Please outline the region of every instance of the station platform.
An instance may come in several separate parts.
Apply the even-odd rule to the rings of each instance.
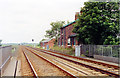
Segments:
[[[95,61],[101,62],[113,65],[120,66],[119,64],[111,62],[100,60],[93,58],[85,58],[88,59]]]
[[[17,59],[16,57],[11,57],[10,62],[7,67],[4,71],[2,76],[4,77],[5,76],[14,76],[15,72],[16,65]],[[16,72],[16,76],[21,76],[20,69],[20,61],[18,61],[17,71]]]
[[[19,56],[18,51],[18,46],[12,53],[9,64],[7,66],[2,74],[2,76],[8,78],[5,76],[10,76],[14,77],[15,73],[16,65],[17,60],[18,61],[17,66],[16,76],[21,76],[20,67],[21,69],[21,62],[18,58],[18,54]]]

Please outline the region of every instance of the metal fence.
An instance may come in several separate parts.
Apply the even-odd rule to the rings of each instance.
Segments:
[[[119,50],[120,52],[120,45],[82,45],[81,48],[82,54],[86,55],[87,56],[99,55],[104,56],[115,57],[119,57],[120,55]]]

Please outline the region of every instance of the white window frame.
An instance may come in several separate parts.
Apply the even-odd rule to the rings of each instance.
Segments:
[[[68,46],[72,46],[70,44],[70,38],[68,38],[67,43]]]

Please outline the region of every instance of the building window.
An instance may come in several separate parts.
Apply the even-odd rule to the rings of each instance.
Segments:
[[[70,38],[68,38],[68,45],[70,45]]]
[[[70,43],[72,47],[73,41],[73,40],[74,39],[70,38]]]
[[[64,28],[64,45],[66,45],[66,33]]]

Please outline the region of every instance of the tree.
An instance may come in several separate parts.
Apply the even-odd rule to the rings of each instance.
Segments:
[[[116,45],[120,44],[119,40],[120,40],[119,38],[115,38],[111,36],[108,36],[106,40],[105,38],[104,44],[109,45],[110,44],[112,45]]]
[[[51,38],[55,38],[57,43],[57,40],[60,35],[60,29],[64,24],[65,26],[65,21],[58,21],[56,22],[51,22],[50,26],[51,25],[52,26],[51,29],[46,31],[46,33],[45,37]]]
[[[116,39],[116,34],[118,34],[119,30],[119,3],[117,2],[85,2],[84,5],[85,5],[81,10],[81,14],[79,15],[79,19],[74,26],[73,32],[78,34],[77,36],[79,41],[82,41],[84,45],[85,44],[108,44],[108,42],[105,42],[111,40],[111,41],[115,41],[119,39]],[[114,40],[110,38],[110,35],[113,39],[114,37]],[[113,44],[111,43],[113,42],[109,43],[109,44]],[[110,40],[107,40],[108,39]]]

